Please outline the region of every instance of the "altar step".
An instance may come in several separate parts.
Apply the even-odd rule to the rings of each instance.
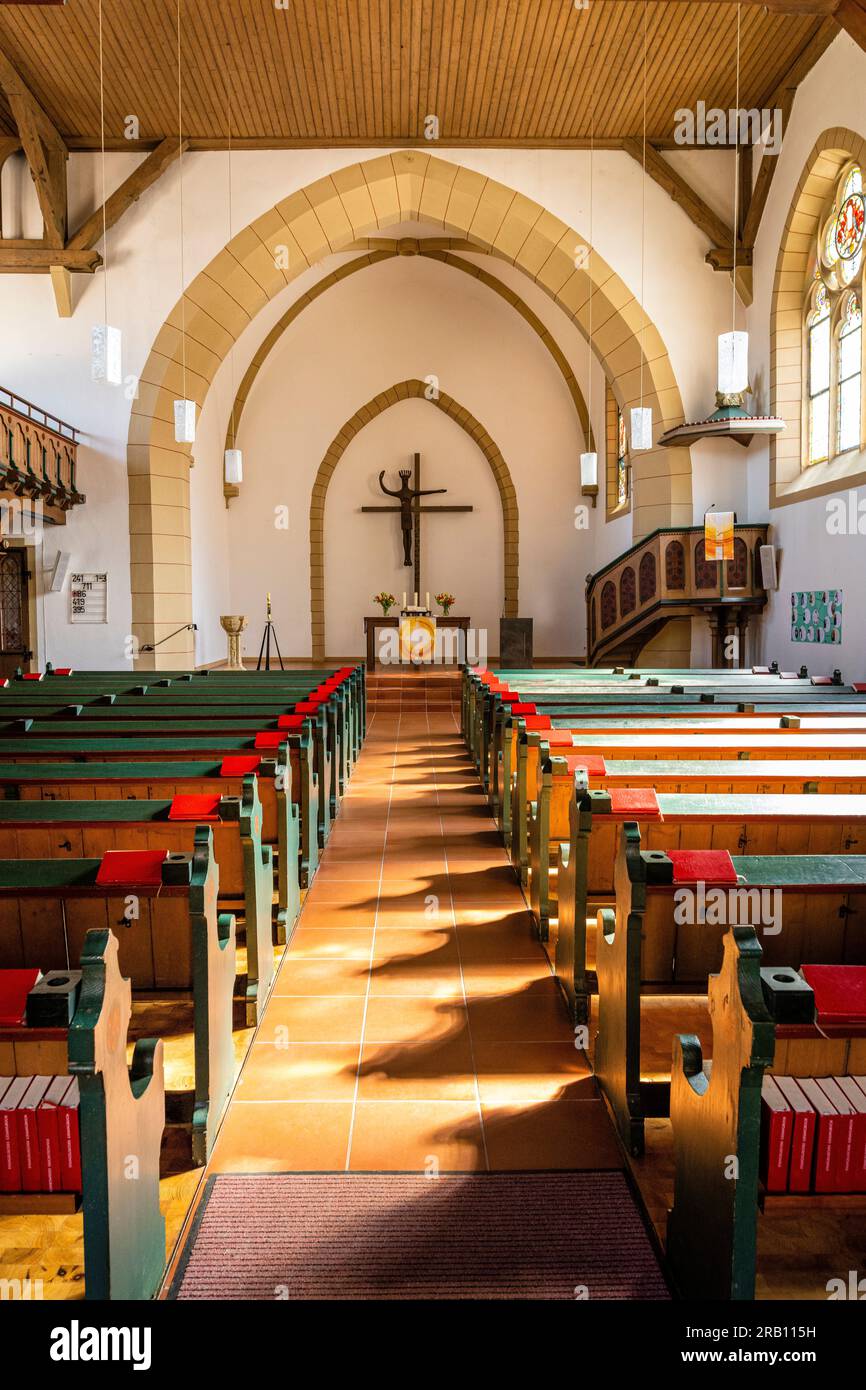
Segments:
[[[458,670],[414,670],[410,669],[400,671],[367,673],[367,706],[370,714],[380,711],[396,711],[409,708],[418,710],[426,708],[439,711],[458,708],[460,701],[460,674]]]

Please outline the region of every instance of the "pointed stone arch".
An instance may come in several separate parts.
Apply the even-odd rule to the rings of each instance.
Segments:
[[[192,619],[188,446],[174,442],[173,401],[185,394],[202,405],[220,364],[257,313],[294,278],[319,261],[384,228],[406,222],[426,222],[512,263],[544,290],[587,337],[592,290],[593,348],[623,409],[640,402],[650,406],[658,433],[683,421],[682,401],[664,341],[633,293],[605,261],[573,229],[525,195],[486,176],[414,148],[356,162],[292,193],[247,226],[195,277],[160,329],[141,373],[138,399],[133,403],[128,443],[133,636],[142,644],[158,642]],[[690,451],[655,448],[640,455],[633,472],[633,531],[636,539],[659,527],[692,524]],[[194,661],[190,632],[181,632],[138,664],[180,666]]]
[[[408,379],[379,393],[356,411],[335,436],[320,464],[311,493],[309,525],[310,529],[310,592],[312,655],[313,661],[324,661],[326,656],[325,629],[325,584],[324,519],[327,491],[334,472],[349,444],[362,429],[386,410],[406,399],[423,398],[454,420],[474,441],[487,460],[498,487],[502,508],[504,556],[504,593],[503,612],[506,617],[516,617],[518,613],[519,557],[519,517],[516,493],[507,463],[498,447],[479,421],[448,394],[440,391],[434,398],[428,397],[426,384],[418,379]]]
[[[549,353],[562,376],[573,403],[587,448],[595,450],[597,446],[585,399],[579,383],[567,359],[553,336],[527,303],[501,280],[478,265],[455,254],[455,247],[476,252],[483,249],[464,242],[435,238],[426,239],[408,238],[388,241],[378,238],[348,249],[364,250],[364,254],[334,270],[296,300],[271,329],[256,352],[236,391],[226,433],[225,450],[236,447],[239,426],[247,400],[257,377],[282,336],[308,306],[336,285],[358,272],[383,261],[408,256],[430,259],[467,274],[490,289],[511,306],[537,335]],[[239,495],[239,487],[225,483],[223,489],[227,501]]]
[[[822,216],[844,165],[854,158],[866,169],[866,138],[846,128],[831,128],[821,134],[806,161],[790,205],[777,257],[770,312],[770,413],[786,420],[784,433],[770,437],[770,507],[776,507],[862,484],[866,479],[859,450],[853,459],[842,454],[826,463],[804,468],[805,409],[804,310],[808,271]]]

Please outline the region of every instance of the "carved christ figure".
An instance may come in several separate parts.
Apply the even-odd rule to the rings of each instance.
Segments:
[[[424,496],[445,493],[448,489],[414,489],[410,486],[411,470],[398,470],[401,483],[399,490],[391,489],[384,484],[385,469],[379,473],[380,488],[384,493],[397,499],[400,504],[400,520],[404,552],[404,566],[412,566],[413,505],[416,499]]]

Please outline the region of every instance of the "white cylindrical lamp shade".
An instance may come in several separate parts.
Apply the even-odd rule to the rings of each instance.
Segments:
[[[235,448],[225,449],[224,459],[225,473],[225,482],[230,485],[240,485],[243,480],[243,463],[242,450]]]
[[[580,475],[582,488],[598,487],[598,455],[594,450],[580,454]]]
[[[653,424],[651,407],[638,407],[631,409],[630,416],[631,427],[630,432],[630,446],[633,451],[652,449],[652,430]]]
[[[93,325],[91,336],[91,377],[94,382],[103,381],[114,386],[122,383],[122,337],[120,329],[106,324]]]
[[[718,339],[718,391],[723,394],[733,394],[745,392],[748,387],[748,332],[731,332],[720,335]]]
[[[196,417],[196,402],[191,400],[174,400],[174,409],[175,441],[183,443],[195,443]]]

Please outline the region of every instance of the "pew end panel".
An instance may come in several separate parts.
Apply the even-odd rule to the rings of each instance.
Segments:
[[[671,880],[672,866],[665,856],[641,851],[639,827],[632,821],[623,825],[616,867],[616,908],[603,908],[598,911],[596,934],[596,970],[598,985],[598,1030],[595,1047],[595,1074],[609,1104],[628,1153],[637,1158],[644,1152],[644,1115],[640,1082],[640,993],[642,942],[648,885]]]
[[[272,915],[274,886],[273,852],[271,846],[261,844],[262,813],[255,774],[248,774],[244,779],[241,803],[237,806],[244,865],[245,898],[244,902],[247,961],[246,1004],[246,1023],[254,1027],[259,1021],[273,984],[275,973]]]
[[[159,1160],[165,1113],[162,1042],[142,1039],[135,1044],[131,1068],[126,1063],[127,1031],[131,1016],[131,985],[119,972],[117,940],[111,931],[103,928],[88,931],[80,961],[83,974],[79,1004],[69,1030],[69,1069],[79,1083],[86,1299],[147,1300],[157,1293],[165,1263],[165,1224],[159,1205]]]
[[[675,1162],[674,1198],[668,1221],[667,1256],[679,1293],[687,1299],[754,1300],[755,1288],[762,1080],[774,1056],[774,1026],[764,1002],[760,978],[761,948],[752,927],[730,927],[724,938],[722,970],[709,981],[709,1006],[713,1031],[713,1062],[708,1076],[697,1037],[679,1035],[674,1039],[671,1112]]]
[[[189,908],[192,937],[193,992],[196,1018],[195,1035],[195,1093],[192,1128],[193,1161],[200,1165],[207,1162],[234,1083],[235,1063],[232,1037],[233,999],[236,968],[235,917],[231,914],[217,912],[218,870],[215,862],[210,826],[198,826],[196,833],[190,880]]]

